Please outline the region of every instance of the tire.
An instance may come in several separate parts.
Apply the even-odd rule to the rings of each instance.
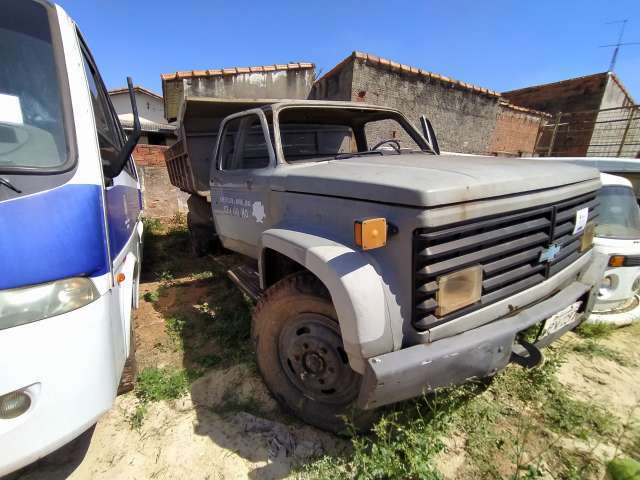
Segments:
[[[327,290],[317,278],[306,272],[300,272],[285,278],[269,288],[254,310],[252,328],[256,349],[258,368],[268,388],[282,407],[304,421],[321,429],[339,433],[345,431],[346,426],[343,415],[349,417],[349,423],[359,430],[369,426],[373,417],[373,412],[354,409],[354,402],[359,392],[362,379],[361,375],[351,369],[343,345],[336,313]]]
[[[134,389],[137,375],[137,364],[135,356],[135,337],[134,320],[132,315],[130,325],[131,323],[130,337],[129,354],[125,362],[119,385],[117,391],[117,396],[131,391]]]
[[[217,237],[214,226],[205,227],[195,224],[191,217],[190,211],[187,215],[187,224],[190,244],[192,255],[196,257],[201,257],[211,253],[215,253],[218,249],[219,240]]]

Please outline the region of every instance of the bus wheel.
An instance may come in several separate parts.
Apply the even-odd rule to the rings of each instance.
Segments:
[[[135,334],[133,316],[130,323],[131,324],[129,354],[126,360],[118,388],[117,393],[119,395],[129,392],[134,389],[137,373],[137,363],[135,357]]]

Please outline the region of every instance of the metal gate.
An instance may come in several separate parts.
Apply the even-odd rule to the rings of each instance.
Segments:
[[[556,114],[539,128],[534,154],[540,156],[595,156],[640,158],[640,105],[635,105],[623,107]]]

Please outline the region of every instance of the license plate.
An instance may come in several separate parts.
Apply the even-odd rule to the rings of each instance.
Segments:
[[[558,331],[567,325],[573,323],[576,319],[578,314],[578,310],[580,307],[582,302],[579,301],[567,307],[561,311],[555,314],[546,320],[540,337],[541,338],[545,337]]]

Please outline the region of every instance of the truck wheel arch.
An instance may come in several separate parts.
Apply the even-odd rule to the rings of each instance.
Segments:
[[[259,266],[261,285],[264,289],[279,279],[278,275],[306,269],[318,278],[328,290],[337,313],[344,345],[351,367],[360,373],[364,371],[365,359],[393,351],[393,341],[384,289],[381,278],[362,252],[356,251],[346,245],[312,234],[284,229],[275,228],[264,231],[261,238]],[[273,258],[278,262],[277,266],[285,271],[270,272],[269,267],[274,265]],[[282,256],[289,260],[283,261]]]

